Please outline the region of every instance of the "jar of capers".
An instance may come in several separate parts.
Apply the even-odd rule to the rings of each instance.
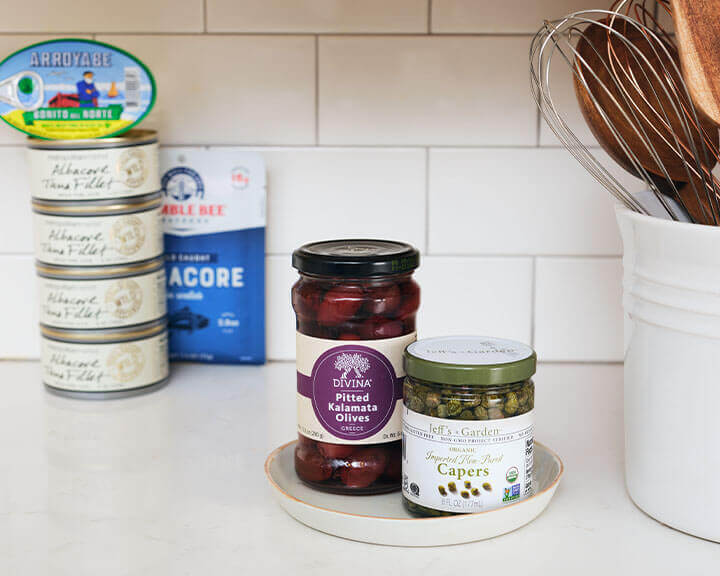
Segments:
[[[536,354],[530,347],[513,341],[486,337],[463,336],[424,339],[408,345],[404,358],[406,377],[404,383],[402,490],[405,506],[412,514],[420,516],[442,516],[491,510],[522,499],[532,493],[534,406],[534,385],[531,378],[536,368]]]

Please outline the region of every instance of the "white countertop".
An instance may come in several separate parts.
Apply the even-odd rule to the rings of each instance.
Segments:
[[[295,437],[295,365],[277,362],[263,367],[176,365],[170,385],[155,393],[117,401],[79,401],[48,394],[41,385],[37,362],[1,362],[0,369],[0,571],[3,576],[158,576],[248,574],[375,576],[406,574],[579,574],[586,576],[614,574],[693,575],[717,573],[720,546],[666,528],[633,507],[624,490],[622,438],[622,367],[617,365],[542,365],[536,378],[537,439],[560,453],[567,470],[555,497],[544,514],[524,528],[496,539],[453,547],[410,549],[376,546],[339,539],[307,528],[286,515],[274,501],[264,479],[263,462],[271,449]]]

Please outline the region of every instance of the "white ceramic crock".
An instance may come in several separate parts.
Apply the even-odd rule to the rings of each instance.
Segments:
[[[618,207],[617,216],[624,244],[625,374],[626,483],[630,497],[645,513],[674,528],[704,538],[720,542],[720,490],[716,487],[720,476],[720,227],[704,226],[649,217]]]

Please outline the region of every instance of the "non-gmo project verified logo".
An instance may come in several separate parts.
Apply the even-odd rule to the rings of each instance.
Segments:
[[[504,489],[503,502],[511,501],[519,498],[520,494],[520,484],[516,484]]]

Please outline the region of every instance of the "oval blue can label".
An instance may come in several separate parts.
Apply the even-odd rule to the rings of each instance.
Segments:
[[[135,126],[149,113],[156,99],[156,86],[152,75],[146,65],[130,54],[112,45],[89,40],[63,39],[34,44],[14,53],[0,63],[0,118],[13,127],[31,136],[47,139],[84,139],[116,136]]]

